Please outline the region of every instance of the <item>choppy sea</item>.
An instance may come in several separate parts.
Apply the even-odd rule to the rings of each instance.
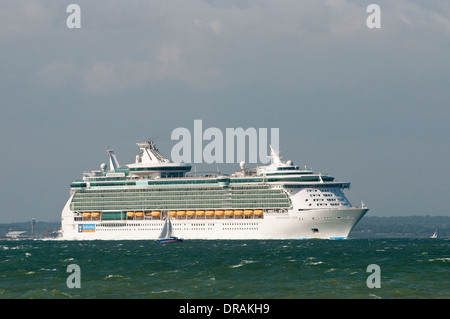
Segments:
[[[80,241],[34,240],[0,241],[0,298],[40,298],[164,298],[188,299],[241,298],[285,299],[294,298],[356,298],[360,299],[381,298],[423,298],[427,299],[450,298],[450,239],[352,239],[336,241],[330,240],[252,240],[248,241],[188,240],[181,243],[159,244],[153,241]]]

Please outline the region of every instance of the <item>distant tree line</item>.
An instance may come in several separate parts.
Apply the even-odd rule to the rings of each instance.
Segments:
[[[26,231],[25,235],[29,237],[39,238],[46,237],[51,237],[55,236],[55,232],[61,229],[61,222],[48,222],[36,221],[33,228],[34,230],[34,234],[32,234],[32,224],[30,220],[29,222],[25,222],[5,223],[0,224],[0,238],[5,238],[7,233],[15,231]]]
[[[349,237],[354,238],[376,238],[399,237],[429,238],[436,230],[438,237],[450,237],[450,216],[427,216],[378,217],[372,216],[366,216],[362,218],[352,231]]]

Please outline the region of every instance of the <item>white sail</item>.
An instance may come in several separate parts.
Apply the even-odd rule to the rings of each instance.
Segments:
[[[168,227],[167,233],[167,237],[165,238],[169,238],[173,236],[173,231],[172,224],[169,217],[168,216],[166,220],[169,222],[167,222],[168,226],[167,229]]]
[[[161,232],[158,238],[159,239],[163,239],[172,237],[173,230],[172,225],[172,224],[169,217],[167,217],[165,223]]]

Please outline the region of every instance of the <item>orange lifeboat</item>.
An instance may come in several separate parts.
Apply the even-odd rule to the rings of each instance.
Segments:
[[[188,210],[187,212],[187,216],[192,216],[190,217],[195,216],[196,212],[192,210]]]
[[[226,216],[232,216],[236,213],[232,210],[226,210],[225,213]]]
[[[173,217],[177,216],[177,211],[172,211],[174,210],[170,211],[169,212],[169,216]]]
[[[254,210],[254,214],[258,216],[262,216],[263,214],[263,210],[262,210],[256,209],[258,210]]]
[[[152,211],[151,214],[153,217],[160,217],[161,216],[161,212],[159,211]]]
[[[216,210],[215,213],[216,216],[223,216],[224,215],[224,211],[222,210]]]
[[[196,215],[199,216],[205,216],[205,211],[201,210],[197,211],[196,210]]]
[[[235,213],[236,216],[243,216],[244,215],[244,211],[242,210],[236,210]]]

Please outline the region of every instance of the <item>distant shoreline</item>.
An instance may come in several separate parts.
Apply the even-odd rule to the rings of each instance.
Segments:
[[[361,219],[350,234],[349,238],[428,238],[435,232],[437,232],[439,238],[450,238],[450,216],[440,216],[417,215],[413,216],[394,216],[388,217],[366,216]]]

